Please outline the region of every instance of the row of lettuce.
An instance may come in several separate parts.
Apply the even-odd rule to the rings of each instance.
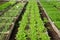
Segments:
[[[18,31],[16,35],[16,40],[50,40],[50,37],[48,35],[46,28],[45,28],[43,23],[40,17],[38,6],[36,1],[34,0],[29,0],[29,2],[26,8],[26,10],[23,16],[22,15],[22,20],[19,22],[20,26],[18,29]]]
[[[52,0],[51,1],[41,0],[40,1],[42,5],[46,11],[48,15],[56,26],[57,26],[58,29],[60,29],[60,8],[59,10],[60,4],[59,6],[60,2],[56,0],[52,1]],[[58,6],[57,7],[57,5],[58,5]]]
[[[14,21],[15,19],[20,14],[19,12],[22,10],[23,7],[24,6],[23,3],[19,3],[14,6],[11,9],[6,12],[4,14],[0,16],[0,28],[2,28],[2,29],[0,29],[0,31],[5,32],[8,31],[9,25],[11,25]],[[3,28],[2,27],[3,27]]]
[[[4,32],[7,32],[11,29],[9,29],[11,24],[15,22],[14,21],[16,18],[20,13],[24,6],[24,4],[22,3],[18,3],[9,10],[2,15],[0,17],[0,40],[5,40],[5,37]],[[2,33],[1,34],[1,32],[2,32]]]
[[[8,7],[16,3],[16,0],[12,1],[13,0],[9,0],[9,1],[4,3],[1,5],[0,6],[0,11],[2,11]]]

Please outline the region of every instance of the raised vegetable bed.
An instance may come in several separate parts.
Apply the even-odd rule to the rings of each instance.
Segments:
[[[48,14],[40,2],[37,4],[39,4],[39,8],[40,8],[43,21],[45,20],[47,20],[47,22],[45,21],[45,26],[48,28],[49,34],[52,38],[52,40],[60,40],[60,32],[59,31],[54,24],[48,15]]]
[[[19,10],[17,8],[18,12],[16,12],[17,14],[13,16],[13,17],[16,17],[14,18],[14,22],[9,26],[9,29],[4,31],[2,30],[2,32],[0,32],[0,40],[8,40],[14,27],[16,20],[18,20],[18,18],[20,14],[19,12],[21,12],[24,6],[24,3],[23,6],[21,5],[22,3],[19,3],[16,6],[20,7],[21,6],[21,8],[19,8]],[[15,6],[11,10],[15,7],[16,10],[16,7]],[[4,16],[4,17],[8,17],[8,16]],[[7,14],[6,12],[5,14]],[[19,15],[17,15],[19,13]],[[7,27],[7,26],[4,26]],[[5,29],[5,28],[2,28]],[[10,17],[12,17],[10,16]],[[12,12],[11,12],[12,13]],[[14,13],[15,13],[15,12]],[[3,16],[2,16],[3,17]]]
[[[16,35],[16,40],[50,40],[50,37],[48,35],[47,30],[46,30],[42,21],[39,14],[39,11],[37,3],[35,0],[32,1],[33,0],[30,0],[26,8],[26,10],[23,16],[22,15],[22,20],[18,23],[20,23],[19,29],[18,27],[18,31]],[[32,2],[34,1],[34,3]],[[33,5],[34,5],[34,6],[33,7]]]

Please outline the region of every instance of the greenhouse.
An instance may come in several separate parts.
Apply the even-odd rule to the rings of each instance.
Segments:
[[[0,40],[60,40],[60,0],[0,0]]]

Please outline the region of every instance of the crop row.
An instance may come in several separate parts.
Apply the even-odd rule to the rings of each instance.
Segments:
[[[7,32],[10,32],[10,28],[12,23],[14,23],[16,19],[19,15],[24,6],[24,3],[18,3],[9,10],[2,15],[0,17],[0,40],[6,40],[5,36],[6,38],[7,36],[3,33]]]
[[[5,9],[6,8],[11,5],[9,2],[5,2],[7,3],[0,5],[0,11]]]
[[[46,28],[45,28],[43,23],[40,17],[38,6],[36,1],[34,0],[29,0],[29,2],[26,8],[26,10],[23,16],[22,15],[22,20],[19,22],[20,26],[18,29],[18,31],[16,35],[16,40],[50,40],[50,37],[49,37],[47,32],[45,31],[47,31]],[[33,5],[34,5],[34,6],[33,7]]]
[[[0,4],[0,11],[1,11],[14,4],[15,3],[17,2],[15,1],[8,0],[10,1],[5,3],[4,2],[1,6]]]
[[[46,2],[49,2],[47,3],[55,7],[60,8],[60,4],[59,6],[60,2],[59,0],[51,0]]]
[[[2,27],[4,28],[0,31],[4,32],[2,31],[6,32],[11,24],[13,23],[15,19],[20,13],[19,13],[22,9],[23,8],[23,4],[22,3],[18,3],[18,4],[14,6],[9,10],[2,15],[0,17],[0,24],[1,24],[3,25],[0,25],[0,29]]]
[[[58,29],[60,29],[60,21],[59,23],[60,19],[60,10],[54,7],[53,5],[49,4],[49,2],[42,0],[40,0],[42,5],[46,11],[48,15],[56,26],[57,26]],[[51,2],[51,1],[50,0],[50,2]],[[54,2],[53,1],[53,3],[54,3]],[[58,3],[58,5],[59,5],[59,4]]]

